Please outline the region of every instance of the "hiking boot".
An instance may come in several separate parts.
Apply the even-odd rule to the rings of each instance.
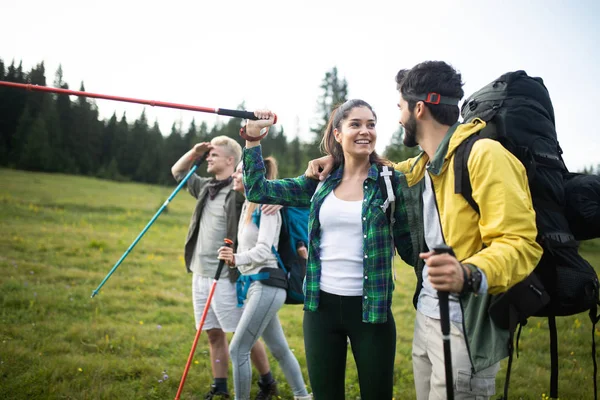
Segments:
[[[230,399],[230,395],[229,394],[224,392],[218,391],[217,390],[216,386],[213,384],[211,387],[210,393],[209,391],[204,398],[205,400]]]
[[[273,400],[277,399],[278,393],[276,380],[269,384],[262,384],[259,380],[258,384],[260,389],[255,398],[255,400]]]

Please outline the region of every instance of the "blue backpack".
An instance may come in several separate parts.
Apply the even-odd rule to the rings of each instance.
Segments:
[[[282,218],[282,225],[279,238],[278,251],[273,246],[272,250],[278,261],[279,266],[284,272],[287,278],[287,296],[285,302],[287,304],[304,304],[304,299],[303,284],[306,273],[307,260],[302,257],[298,254],[298,248],[303,246],[308,248],[308,224],[309,208],[299,207],[284,207],[280,210]],[[260,207],[252,214],[253,222],[260,227]]]

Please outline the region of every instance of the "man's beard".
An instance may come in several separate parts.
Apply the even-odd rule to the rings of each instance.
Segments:
[[[404,133],[403,144],[407,147],[412,148],[418,146],[416,135],[417,128],[417,124],[416,119],[412,113],[411,113],[408,121],[403,125],[404,129]]]

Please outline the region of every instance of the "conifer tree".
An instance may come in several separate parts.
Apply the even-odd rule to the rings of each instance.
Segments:
[[[309,158],[315,158],[320,156],[320,143],[332,110],[336,106],[341,104],[347,101],[348,89],[347,79],[338,77],[338,71],[337,67],[333,67],[330,71],[327,71],[321,85],[322,93],[318,101],[318,107],[317,112],[319,119],[317,123],[310,131],[314,134],[313,139],[306,147],[306,152]]]
[[[128,146],[130,139],[130,128],[125,114],[124,112],[117,126],[117,130],[113,142],[113,149],[111,153],[114,155],[118,168],[119,174],[124,177],[130,176],[127,171],[128,166]]]
[[[0,87],[0,149],[5,152],[6,157],[0,158],[2,164],[7,165],[11,163],[14,164],[16,159],[18,159],[18,150],[15,148],[16,144],[16,131],[26,107],[27,99],[27,92],[16,88]],[[14,59],[5,71],[4,80],[16,83],[26,83],[26,78],[22,68],[21,62],[16,67]]]
[[[50,146],[46,125],[42,115],[38,115],[27,130],[24,139],[18,163],[18,167],[23,169],[35,171],[49,171],[52,164],[52,150]]]
[[[118,121],[115,112],[113,114],[107,123],[103,127],[102,142],[100,160],[100,164],[105,167],[114,160],[116,165],[116,154],[113,153],[114,147],[115,138],[117,134],[117,129]]]
[[[152,183],[158,183],[160,174],[158,167],[161,165],[161,150],[163,146],[163,138],[157,122],[155,122],[152,128],[146,132],[147,137],[146,137],[142,155],[137,169],[133,178],[137,181]]]

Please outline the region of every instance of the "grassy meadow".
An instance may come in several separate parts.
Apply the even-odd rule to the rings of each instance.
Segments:
[[[171,192],[172,188],[130,183],[118,183],[91,178],[0,169],[0,399],[174,399],[195,333],[191,301],[191,277],[186,273],[183,258],[183,244],[195,200],[185,192],[180,192],[94,299],[90,295]],[[591,324],[586,314],[558,319],[560,371],[559,393],[561,399],[593,399],[591,347]],[[533,318],[523,330],[519,346],[520,356],[514,363],[511,382],[511,399],[547,399],[550,375],[549,339],[546,320]],[[397,263],[398,278],[393,308],[398,330],[395,376],[395,399],[414,399],[411,354],[414,311],[411,301],[415,282],[413,270]],[[200,339],[181,399],[202,399],[211,381],[207,342],[204,334]],[[299,360],[308,384],[302,335],[301,306],[285,306],[279,314],[289,342]],[[349,352],[347,375],[347,399],[359,399],[357,373]],[[583,243],[582,252],[594,266],[600,266],[600,240]],[[292,395],[276,362],[271,358],[271,365],[279,383],[282,399],[291,399]],[[498,396],[503,388],[505,362],[497,380]]]

